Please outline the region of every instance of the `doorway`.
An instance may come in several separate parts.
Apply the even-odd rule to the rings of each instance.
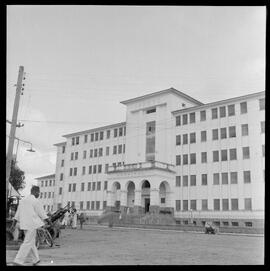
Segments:
[[[150,202],[150,198],[145,198],[145,213],[149,212]]]

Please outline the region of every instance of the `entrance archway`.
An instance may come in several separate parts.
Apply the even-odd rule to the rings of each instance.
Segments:
[[[119,182],[114,182],[112,186],[112,202],[114,203],[114,207],[117,207],[115,208],[120,209],[120,196],[121,190],[120,192],[121,186]]]
[[[170,190],[170,187],[167,181],[164,181],[160,183],[159,190],[159,201],[160,207],[168,207],[168,203],[170,199],[169,200],[170,192],[169,194]]]
[[[134,182],[130,181],[129,181],[127,185],[127,207],[134,207],[135,193],[135,186]]]
[[[141,191],[142,191],[141,194],[141,198],[142,206],[144,210],[145,213],[149,212],[150,202],[150,187],[151,187],[149,182],[148,180],[144,180],[142,184]]]

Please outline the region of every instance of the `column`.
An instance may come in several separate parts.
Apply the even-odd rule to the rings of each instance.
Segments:
[[[160,206],[159,205],[159,189],[155,188],[152,188],[150,191],[150,205],[149,212],[152,213],[159,213]]]
[[[135,190],[134,208],[134,213],[136,214],[140,214],[142,213],[141,198],[141,190]]]

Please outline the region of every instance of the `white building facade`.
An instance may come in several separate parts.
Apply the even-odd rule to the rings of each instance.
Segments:
[[[56,181],[54,203],[54,208],[70,204],[92,216],[98,216],[106,209],[119,209],[123,212],[130,212],[135,214],[171,212],[179,222],[185,224],[191,220],[195,223],[209,219],[225,225],[236,225],[241,223],[262,225],[264,217],[264,173],[265,167],[264,154],[265,138],[264,134],[265,120],[265,92],[261,92],[212,103],[204,104],[177,90],[172,88],[121,102],[126,106],[126,122],[65,135],[66,142],[57,143]]]

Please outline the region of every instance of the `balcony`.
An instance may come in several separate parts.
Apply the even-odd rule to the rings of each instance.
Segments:
[[[109,166],[107,172],[108,174],[113,173],[125,172],[136,171],[144,170],[155,169],[163,170],[169,172],[175,173],[174,169],[175,167],[174,165],[165,163],[164,162],[154,161],[148,161],[150,162],[145,162],[128,164],[112,166]]]

